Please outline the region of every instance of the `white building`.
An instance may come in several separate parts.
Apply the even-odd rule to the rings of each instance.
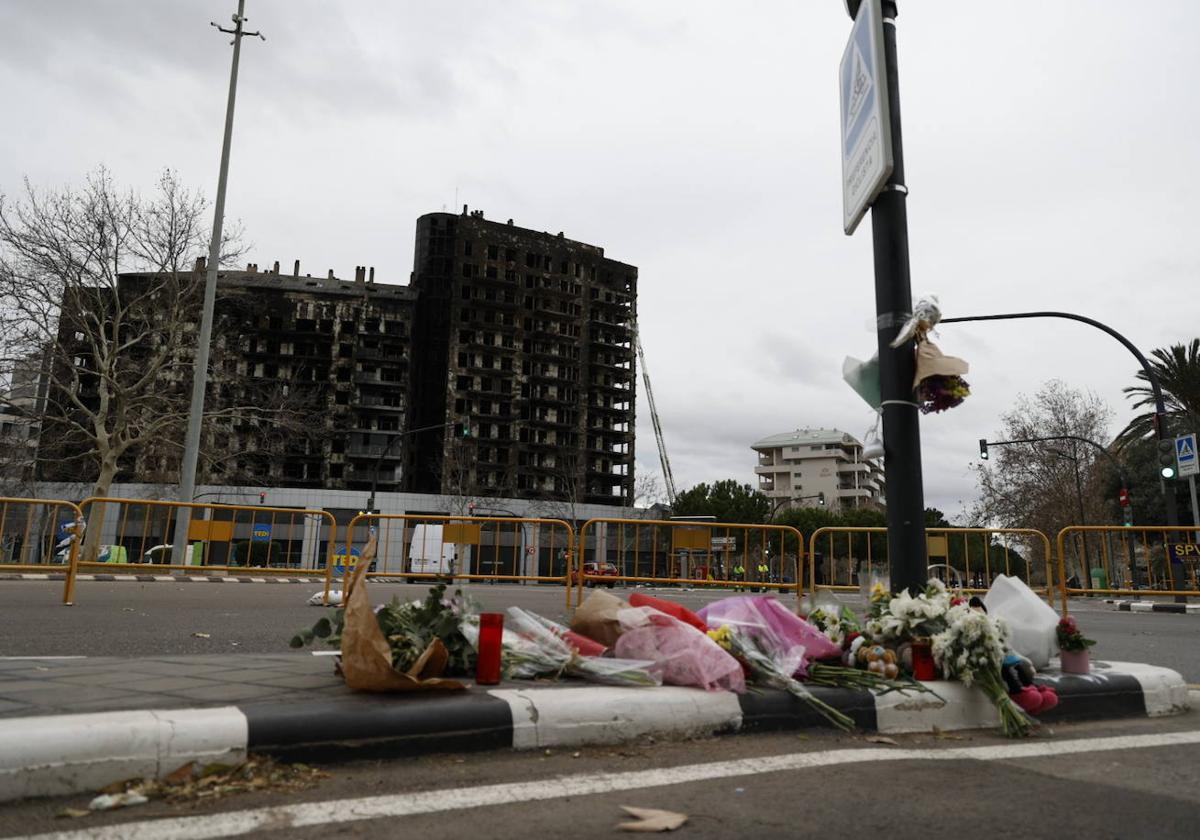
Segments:
[[[776,510],[824,504],[833,511],[884,504],[883,471],[879,460],[863,459],[863,444],[851,435],[836,429],[798,429],[764,438],[750,446],[759,455],[755,471],[759,478],[758,489],[771,499]]]

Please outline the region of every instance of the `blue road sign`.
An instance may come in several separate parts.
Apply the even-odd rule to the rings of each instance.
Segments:
[[[1200,462],[1197,457],[1197,438],[1194,433],[1175,438],[1175,447],[1178,476],[1185,477],[1200,474]]]
[[[252,527],[252,541],[257,542],[269,542],[271,539],[272,527],[270,523],[255,523]]]

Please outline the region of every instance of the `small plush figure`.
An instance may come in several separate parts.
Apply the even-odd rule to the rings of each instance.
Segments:
[[[899,674],[899,667],[896,660],[896,655],[894,651],[879,645],[864,645],[857,649],[857,663],[859,667],[869,671],[887,679],[896,679]]]
[[[1057,706],[1059,701],[1056,691],[1048,686],[1039,685],[1034,682],[1034,670],[1029,660],[1010,651],[1002,662],[1001,671],[1009,696],[1021,709],[1032,715],[1048,711]]]

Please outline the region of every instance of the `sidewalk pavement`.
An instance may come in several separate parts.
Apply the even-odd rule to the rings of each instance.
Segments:
[[[616,743],[647,737],[682,737],[738,732],[801,729],[827,725],[813,710],[786,692],[753,690],[741,695],[678,687],[616,688],[571,681],[527,681],[506,683],[489,690],[474,686],[463,692],[368,696],[351,692],[334,673],[334,658],[307,653],[241,654],[143,658],[0,658],[0,800],[95,790],[119,779],[169,773],[188,762],[237,761],[249,751],[308,761],[404,756],[418,753]],[[1042,722],[1177,714],[1187,709],[1188,686],[1177,672],[1143,664],[1093,662],[1093,674],[1075,677],[1047,668],[1038,679],[1057,688],[1062,702]],[[997,712],[981,693],[956,682],[929,683],[936,694],[885,694],[813,687],[813,694],[852,717],[861,730],[891,733],[997,727]]]

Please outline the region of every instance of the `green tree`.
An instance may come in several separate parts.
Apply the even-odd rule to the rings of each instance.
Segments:
[[[1160,384],[1167,413],[1167,432],[1173,434],[1200,431],[1200,338],[1193,338],[1189,344],[1175,344],[1165,348],[1155,349],[1148,360]],[[1117,445],[1122,449],[1133,441],[1153,437],[1154,397],[1145,371],[1138,371],[1136,376],[1143,384],[1127,387],[1123,390],[1134,401],[1134,407],[1151,409],[1134,418],[1118,436]]]
[[[766,522],[770,511],[770,502],[766,496],[749,485],[740,483],[732,479],[726,479],[711,484],[702,483],[678,494],[672,509],[673,515],[710,515],[720,522],[756,524]]]

